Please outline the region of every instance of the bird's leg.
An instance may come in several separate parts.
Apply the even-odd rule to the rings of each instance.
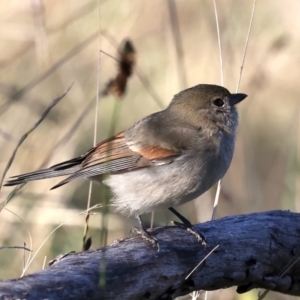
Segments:
[[[159,245],[157,239],[151,236],[149,232],[145,229],[141,219],[140,215],[135,215],[136,219],[138,220],[139,228],[134,227],[133,230],[135,233],[140,234],[143,238],[152,243],[153,246],[157,247],[159,253]]]
[[[174,221],[172,222],[176,225],[180,227],[184,228],[195,236],[199,242],[201,242],[204,246],[206,243],[206,241],[204,237],[201,233],[197,232],[189,220],[188,220],[176,210],[172,207],[169,207],[169,210],[174,214],[180,219],[182,223],[181,223]]]

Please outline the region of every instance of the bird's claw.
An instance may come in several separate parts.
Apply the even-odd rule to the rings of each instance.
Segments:
[[[177,226],[187,230],[187,231],[195,236],[198,242],[199,242],[204,246],[206,246],[206,242],[205,237],[194,228],[192,224],[187,224],[174,221],[172,221],[173,224]]]
[[[135,227],[133,227],[131,231],[139,235],[144,239],[148,241],[152,244],[152,246],[157,248],[157,252],[161,251],[160,250],[159,244],[157,240],[157,239],[150,235],[151,234],[144,229],[139,228]]]

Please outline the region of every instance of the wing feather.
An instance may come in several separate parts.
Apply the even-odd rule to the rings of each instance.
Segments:
[[[127,172],[138,169],[170,163],[181,154],[181,152],[168,149],[158,146],[146,146],[142,147],[131,142],[129,146],[126,141],[125,134],[122,132],[113,137],[103,141],[83,155],[79,157],[55,165],[50,168],[17,176],[12,180],[7,182],[6,185],[14,185],[29,181],[66,175],[72,175],[55,185],[52,189],[56,188],[76,178],[83,177],[87,178],[104,174],[114,174],[122,172]]]

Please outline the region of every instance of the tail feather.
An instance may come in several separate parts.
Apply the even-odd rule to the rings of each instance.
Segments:
[[[69,182],[73,179],[72,176],[70,176],[65,179],[61,181],[57,184],[52,187],[51,188],[50,190],[56,189],[57,188],[68,183]]]
[[[73,174],[80,169],[80,166],[83,159],[82,157],[79,157],[53,166],[47,169],[43,169],[38,171],[28,173],[15,176],[11,177],[13,179],[11,179],[4,184],[4,186],[12,186],[20,184],[31,181],[44,179],[49,178],[58,177],[67,175],[71,175]]]

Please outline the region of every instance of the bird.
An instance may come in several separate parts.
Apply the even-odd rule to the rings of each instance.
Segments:
[[[119,213],[136,217],[139,225],[137,232],[153,244],[158,245],[157,241],[144,226],[140,215],[158,210],[168,209],[178,217],[182,223],[176,223],[192,232],[199,241],[205,242],[205,238],[194,229],[192,224],[174,208],[198,197],[209,189],[224,176],[230,165],[233,157],[238,119],[237,104],[248,96],[242,93],[231,93],[224,87],[211,84],[199,84],[176,94],[165,109],[147,116],[133,124],[130,128],[102,141],[81,156],[54,165],[49,168],[11,177],[4,186],[13,186],[31,181],[68,175],[69,176],[51,188],[55,189],[75,179],[82,178],[106,184],[112,191],[112,204]]]

